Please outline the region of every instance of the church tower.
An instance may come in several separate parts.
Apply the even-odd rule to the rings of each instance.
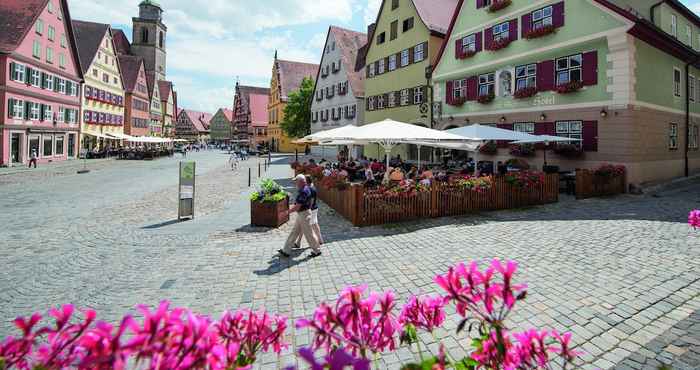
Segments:
[[[167,28],[162,22],[162,15],[163,11],[159,4],[153,0],[143,0],[139,5],[139,17],[132,18],[133,27],[132,41],[131,48],[132,54],[142,57],[144,60],[147,75],[155,77],[154,81],[166,80],[166,38]]]

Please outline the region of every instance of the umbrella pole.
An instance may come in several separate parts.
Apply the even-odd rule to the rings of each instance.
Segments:
[[[420,172],[421,164],[421,145],[416,146],[418,147],[418,169]]]

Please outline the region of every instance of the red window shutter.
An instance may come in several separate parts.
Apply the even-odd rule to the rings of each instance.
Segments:
[[[414,63],[414,47],[410,47],[409,50],[409,65]]]
[[[453,99],[454,81],[450,80],[446,82],[446,101],[448,105],[453,105]]]
[[[537,68],[537,85],[538,91],[549,91],[555,88],[554,78],[554,74],[555,64],[554,60],[547,60],[542,62],[538,63]]]
[[[485,6],[484,1],[485,0],[476,0],[476,7],[477,9],[481,8]]]
[[[548,123],[544,122],[538,122],[536,123],[535,124],[534,131],[534,135],[546,135],[548,134],[547,127]],[[544,149],[545,147],[544,143],[538,143],[534,146],[538,149]]]
[[[366,78],[370,78],[369,69],[369,67],[367,66],[365,67],[366,71]]]
[[[462,59],[463,57],[462,43],[462,39],[457,39],[455,42],[455,58],[458,59]]]
[[[510,130],[512,131],[513,129],[513,124],[506,123],[504,124],[497,124],[497,128],[501,129]],[[509,142],[505,141],[497,141],[497,146],[500,148],[506,148],[509,146]]]
[[[477,32],[475,35],[476,52],[479,52],[483,50],[482,44],[483,42],[483,36],[482,32]]]
[[[587,86],[596,85],[598,81],[598,55],[597,51],[592,51],[583,54],[583,74],[582,72],[583,85]]]
[[[493,39],[493,29],[490,27],[484,30],[484,40],[485,38],[484,44],[484,48],[487,50],[491,50]]]
[[[91,87],[87,86],[85,86],[84,90],[84,94],[85,98],[90,98],[91,94]]]
[[[594,152],[598,151],[598,121],[584,121],[583,124],[582,133],[583,141],[582,146],[584,150],[590,152]]]
[[[510,41],[514,41],[518,39],[518,22],[517,18],[512,20],[511,19],[509,26],[509,39]]]
[[[553,5],[553,26],[558,28],[564,26],[564,21],[565,17],[564,8],[565,5],[563,1],[559,3]]]
[[[473,76],[466,79],[467,83],[467,100],[469,101],[473,101],[477,100],[478,94],[478,80],[477,76]]]
[[[522,27],[521,36],[524,40],[526,37],[527,33],[529,33],[531,28],[531,21],[532,17],[531,12],[527,14],[523,15],[521,19],[522,21]]]

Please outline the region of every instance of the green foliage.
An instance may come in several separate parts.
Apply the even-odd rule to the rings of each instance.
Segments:
[[[311,110],[310,110],[313,97],[314,81],[309,78],[303,78],[300,89],[289,94],[287,104],[284,110],[284,120],[279,124],[286,136],[294,138],[304,137],[310,133]]]
[[[282,187],[274,181],[270,179],[265,179],[261,181],[260,190],[252,193],[250,196],[250,200],[254,202],[271,203],[276,203],[285,199],[287,195],[284,191]]]

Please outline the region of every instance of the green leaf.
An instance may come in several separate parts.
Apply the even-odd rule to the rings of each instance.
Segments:
[[[287,104],[284,109],[284,120],[280,122],[280,126],[286,136],[294,138],[304,137],[310,133],[311,110],[311,106],[314,90],[314,81],[309,78],[304,78],[299,89],[299,90],[290,93],[288,97]]]
[[[422,370],[422,368],[420,364],[414,363],[410,363],[408,364],[402,365],[401,370]]]

